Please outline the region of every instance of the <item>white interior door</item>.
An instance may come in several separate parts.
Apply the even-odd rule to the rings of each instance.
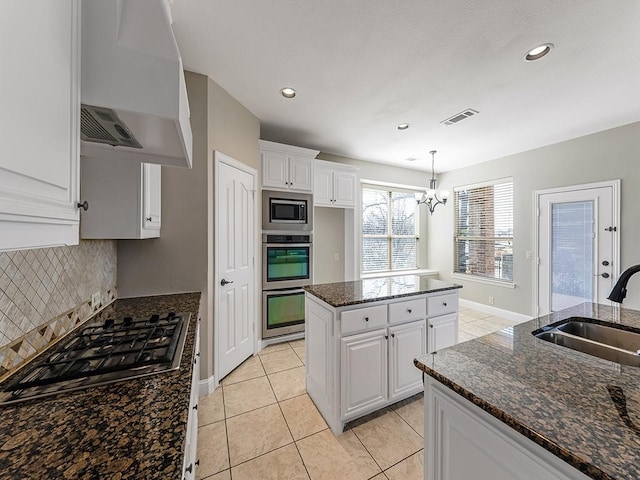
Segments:
[[[538,212],[538,303],[539,314],[546,314],[585,302],[610,303],[606,298],[619,272],[617,224],[618,182],[578,186],[553,191],[536,193]]]
[[[222,379],[254,352],[255,296],[255,276],[254,255],[255,239],[254,224],[255,206],[254,189],[255,175],[249,173],[236,161],[216,151],[215,159],[218,164],[216,179],[216,215],[215,234],[217,251],[215,270],[217,313],[215,321],[217,325],[215,343],[217,364],[216,369],[218,379]]]

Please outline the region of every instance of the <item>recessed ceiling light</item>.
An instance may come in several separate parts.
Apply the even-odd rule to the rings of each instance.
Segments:
[[[402,123],[397,126],[398,131],[399,130],[405,130],[409,128],[410,124],[406,123]]]
[[[293,88],[289,87],[284,87],[286,88],[282,88],[280,92],[285,98],[293,98],[296,96],[296,92]]]
[[[545,43],[534,48],[528,51],[525,56],[525,61],[534,61],[539,59],[547,55],[551,51],[554,46],[552,43]]]

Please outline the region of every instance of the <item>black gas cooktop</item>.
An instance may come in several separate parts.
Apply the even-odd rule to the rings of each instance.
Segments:
[[[111,318],[99,323],[91,323],[57,343],[49,352],[24,368],[8,381],[0,393],[0,403],[10,403],[66,391],[70,391],[167,371],[179,368],[191,314],[170,312],[162,315],[154,314],[147,318],[124,317],[117,320]]]

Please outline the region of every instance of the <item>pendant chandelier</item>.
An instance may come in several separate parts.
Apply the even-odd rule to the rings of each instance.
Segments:
[[[437,205],[441,204],[446,205],[449,195],[449,191],[447,190],[437,191],[437,182],[434,173],[434,157],[437,152],[435,149],[429,152],[432,157],[432,161],[431,178],[429,184],[429,189],[426,190],[421,199],[417,201],[417,205],[423,204],[427,206],[431,215],[432,215]]]

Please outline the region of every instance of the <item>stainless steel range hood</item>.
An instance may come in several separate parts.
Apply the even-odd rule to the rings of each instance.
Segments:
[[[192,137],[186,88],[180,54],[171,26],[171,13],[166,0],[82,0],[82,74],[81,95],[82,101],[81,154],[99,158],[122,158],[134,161],[191,168]]]

